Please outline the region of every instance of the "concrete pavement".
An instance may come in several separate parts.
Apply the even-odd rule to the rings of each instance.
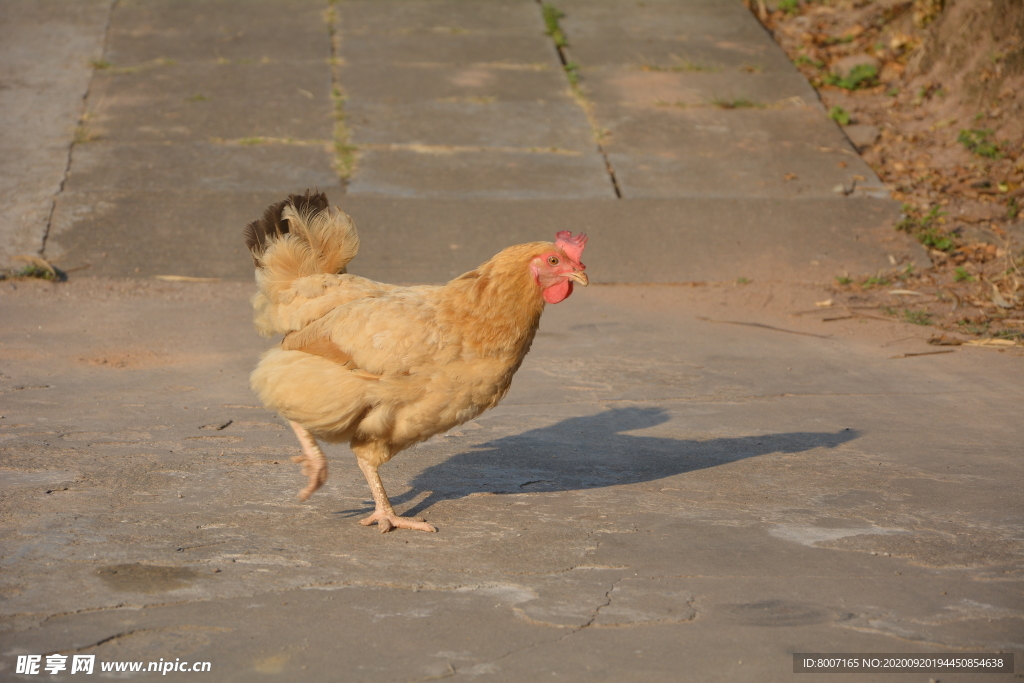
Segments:
[[[112,7],[105,32],[91,37],[105,46],[92,76],[61,190],[35,225],[16,227],[26,244],[44,244],[45,256],[66,269],[84,267],[101,276],[173,274],[245,280],[251,276],[235,230],[283,192],[318,187],[353,215],[368,245],[359,259],[363,273],[397,282],[442,281],[482,261],[509,242],[569,225],[596,235],[591,259],[601,282],[669,282],[770,276],[780,256],[793,277],[824,282],[839,274],[877,271],[897,262],[927,262],[919,245],[894,239],[888,227],[898,210],[780,49],[739,3],[566,4],[562,25],[570,40],[561,57],[545,29],[539,5],[529,0],[481,3],[407,2],[261,2],[242,6],[228,2],[124,2]],[[68,110],[54,132],[74,130],[77,121]],[[575,89],[560,60],[565,58],[580,79]],[[400,235],[404,249],[383,249]],[[18,161],[8,159],[9,174],[18,175]]]
[[[1013,351],[929,347],[926,327],[834,315],[824,302],[832,275],[873,271],[923,257],[887,227],[896,208],[784,56],[738,2],[559,2],[569,46],[558,55],[535,2],[234,2],[3,2],[3,29],[4,203],[3,245],[5,257],[38,250],[72,274],[68,283],[0,282],[0,482],[2,489],[0,680],[38,680],[15,672],[17,655],[93,654],[99,662],[206,661],[213,672],[168,674],[176,679],[398,681],[469,677],[500,681],[555,677],[581,681],[791,681],[793,652],[1022,652],[1021,356]],[[441,533],[376,533],[355,523],[370,503],[366,486],[346,449],[331,449],[331,480],[308,503],[298,503],[294,439],[279,418],[257,406],[246,379],[265,343],[250,324],[251,267],[240,229],[270,202],[308,186],[319,187],[354,217],[363,242],[351,271],[391,282],[438,282],[471,268],[506,245],[570,229],[591,233],[586,261],[596,283],[546,312],[540,333],[504,404],[474,422],[399,456],[381,472],[399,511],[424,515]],[[977,681],[976,674],[873,674],[869,680]],[[159,283],[159,274],[223,278],[219,283]],[[578,66],[580,89],[572,89],[561,59]]]
[[[379,532],[356,524],[371,505],[365,483],[346,448],[329,448],[331,479],[307,504],[294,501],[303,479],[289,457],[298,451],[290,431],[248,393],[246,375],[266,343],[250,332],[247,286],[83,280],[57,286],[31,283],[0,287],[5,318],[1,437],[4,461],[3,680],[35,680],[12,675],[16,654],[93,653],[101,661],[210,661],[216,680],[410,681],[457,675],[505,681],[554,676],[569,680],[792,680],[793,652],[1022,652],[1020,442],[1021,357],[978,348],[941,355],[900,357],[932,350],[914,325],[874,321],[825,321],[777,312],[806,310],[827,293],[812,286],[590,287],[546,311],[540,334],[505,403],[471,423],[398,456],[381,471],[398,509],[424,515],[440,533]],[[757,322],[791,331],[718,323],[707,319]],[[868,680],[925,680],[938,676],[896,674]],[[978,675],[942,673],[941,681],[978,681]]]

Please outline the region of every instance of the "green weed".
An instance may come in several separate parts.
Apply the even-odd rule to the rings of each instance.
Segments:
[[[576,88],[580,79],[580,65],[574,61],[570,61],[565,64],[564,70],[572,88]]]
[[[342,90],[337,86],[332,89],[331,97],[334,106],[335,118],[333,144],[335,155],[335,166],[342,180],[348,180],[354,172],[357,160],[357,147],[351,143],[351,132],[347,126],[344,110],[345,97]]]
[[[839,87],[848,90],[855,90],[870,87],[877,85],[877,81],[878,71],[877,67],[871,64],[858,64],[850,70],[849,74],[844,76],[834,73],[827,74],[823,79],[823,84]]]
[[[838,123],[843,126],[849,125],[851,120],[849,113],[843,108],[839,106],[832,106],[829,112],[829,117]]]
[[[837,276],[835,279],[838,284],[843,285],[849,285],[854,281],[850,277],[844,276]]]
[[[974,282],[975,278],[962,266],[958,266],[954,272],[954,280],[958,282]]]
[[[992,159],[998,159],[1004,156],[998,145],[989,138],[994,134],[991,129],[964,129],[960,131],[957,141],[964,145],[969,151],[980,156]]]
[[[932,321],[931,316],[927,311],[915,311],[908,309],[904,309],[902,313],[902,319],[906,322],[919,325],[930,325]]]
[[[568,46],[568,42],[566,37],[560,26],[559,20],[566,15],[554,6],[545,2],[542,6],[542,11],[546,29],[546,34],[552,38],[557,48],[562,49]]]
[[[799,9],[799,0],[780,0],[777,6],[779,10],[780,10],[787,14],[796,14]]]
[[[941,232],[936,225],[945,214],[939,206],[934,206],[926,213],[915,217],[913,207],[906,204],[902,206],[906,216],[896,225],[896,229],[907,232],[913,235],[924,245],[940,251],[948,251],[954,247],[954,240],[947,235]]]
[[[795,63],[798,65],[811,66],[821,70],[825,67],[825,63],[819,60],[812,59],[806,55],[801,54],[797,56]]]
[[[711,101],[711,104],[722,109],[758,108],[765,108],[766,105],[762,103],[757,103],[745,98],[738,98],[730,100],[725,100],[716,98]]]

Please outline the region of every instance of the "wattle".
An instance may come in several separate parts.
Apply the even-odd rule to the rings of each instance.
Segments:
[[[550,286],[543,290],[543,297],[546,302],[551,304],[555,304],[560,302],[567,298],[573,292],[573,282],[567,278],[560,283]]]

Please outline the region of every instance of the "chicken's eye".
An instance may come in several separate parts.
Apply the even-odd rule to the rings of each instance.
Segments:
[[[548,260],[549,265],[553,266],[557,266],[560,262],[557,256],[551,256]]]

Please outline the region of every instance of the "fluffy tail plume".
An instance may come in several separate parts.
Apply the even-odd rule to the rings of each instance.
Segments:
[[[290,303],[297,293],[291,289],[297,279],[320,274],[338,274],[346,272],[346,265],[358,252],[359,240],[354,224],[348,216],[339,209],[330,207],[326,195],[322,193],[311,193],[308,189],[305,195],[292,194],[286,199],[267,208],[262,218],[247,225],[245,229],[245,240],[254,260],[259,291],[253,301],[256,312],[257,327],[266,334],[285,331],[279,328],[276,311],[280,305]]]

